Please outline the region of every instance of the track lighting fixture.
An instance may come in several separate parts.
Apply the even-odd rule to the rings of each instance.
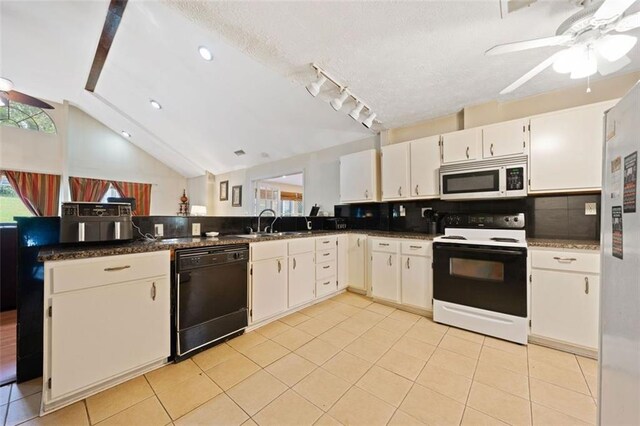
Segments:
[[[376,113],[370,111],[369,116],[361,123],[367,128],[371,128],[372,125],[376,116]]]
[[[330,103],[331,107],[335,110],[337,111],[341,109],[345,100],[349,97],[349,93],[347,89],[346,88],[342,88],[340,93],[341,93],[339,97],[334,98]]]
[[[364,107],[364,105],[361,101],[357,101],[356,106],[349,112],[349,116],[355,120],[358,120],[361,112]]]
[[[376,114],[372,112],[368,105],[351,93],[344,85],[339,83],[336,79],[329,75],[315,64],[310,64],[316,72],[317,80],[312,82],[306,86],[306,90],[314,97],[317,97],[323,85],[328,81],[337,87],[339,91],[339,95],[330,101],[330,105],[334,110],[339,111],[343,106],[346,101],[350,98],[354,101],[355,105],[349,112],[348,115],[355,120],[360,120],[362,111],[366,108],[368,112],[368,116],[362,124],[368,128],[372,128],[374,121],[380,122],[379,120],[375,120]]]

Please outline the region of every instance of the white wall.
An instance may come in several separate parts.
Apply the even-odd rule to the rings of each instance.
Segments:
[[[217,216],[229,216],[254,215],[253,181],[261,179],[293,174],[297,172],[304,172],[304,199],[306,212],[316,203],[320,206],[321,210],[333,215],[333,206],[340,203],[339,194],[339,158],[344,155],[373,148],[378,148],[380,144],[378,135],[319,151],[301,155],[241,170],[215,176],[215,183],[213,187],[213,209],[208,213]],[[242,207],[231,207],[232,187],[236,185],[243,185],[243,198]],[[229,201],[219,201],[219,182],[229,180]]]
[[[152,183],[151,200],[151,215],[175,215],[178,210],[179,199],[183,190],[187,188],[187,179],[175,171],[131,143],[125,138],[114,132],[79,109],[71,106],[68,115],[68,139],[66,161],[68,176],[88,177],[102,179],[148,183]]]

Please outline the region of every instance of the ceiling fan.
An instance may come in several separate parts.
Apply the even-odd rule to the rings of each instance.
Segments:
[[[638,39],[634,36],[619,34],[640,27],[640,12],[623,15],[637,0],[603,0],[592,3],[588,0],[584,0],[585,7],[562,23],[558,28],[555,36],[498,45],[486,51],[486,55],[495,55],[549,46],[562,46],[567,47],[555,53],[501,91],[500,94],[510,93],[550,66],[558,73],[569,73],[571,79],[586,78],[598,72],[604,76],[620,70],[631,62],[626,55],[635,45]]]
[[[38,99],[15,90],[13,90],[14,86],[13,82],[8,79],[0,77],[0,106],[7,106],[10,101],[27,105],[43,109],[54,109],[54,107],[47,103]]]

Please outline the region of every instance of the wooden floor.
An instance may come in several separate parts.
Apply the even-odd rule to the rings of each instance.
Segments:
[[[2,384],[15,380],[16,370],[16,329],[17,319],[16,310],[0,312],[0,384]]]

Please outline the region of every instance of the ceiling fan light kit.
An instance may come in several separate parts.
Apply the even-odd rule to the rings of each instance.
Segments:
[[[355,104],[348,114],[353,119],[358,121],[364,108],[368,111],[368,117],[362,123],[365,127],[370,128],[373,126],[374,122],[379,123],[380,121],[375,119],[377,115],[367,105],[352,93],[343,85],[336,80],[315,64],[311,64],[312,68],[316,71],[317,80],[312,82],[305,87],[311,96],[315,97],[319,94],[322,87],[327,81],[331,82],[338,90],[339,94],[329,102],[330,106],[337,111],[341,110],[345,102],[351,98]]]
[[[571,79],[587,78],[597,73],[604,76],[620,70],[630,63],[630,59],[626,55],[637,45],[637,37],[629,35],[611,34],[615,32],[624,32],[640,27],[640,11],[625,16],[625,12],[638,0],[603,0],[587,4],[583,9],[567,19],[559,26],[555,36],[498,45],[486,51],[486,55],[495,55],[551,46],[564,46],[563,50],[558,51],[500,92],[500,94],[510,93],[543,71],[551,65],[557,73],[570,74]]]

